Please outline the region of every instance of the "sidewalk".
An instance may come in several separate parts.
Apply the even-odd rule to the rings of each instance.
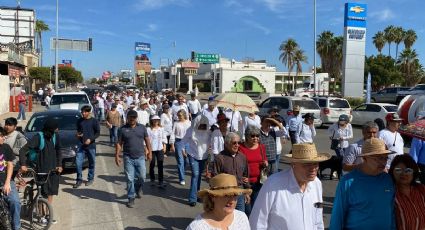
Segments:
[[[25,112],[26,120],[24,120],[18,121],[18,127],[22,127],[22,129],[24,129],[32,115],[36,112],[44,111],[45,109],[45,107],[40,105],[41,104],[36,104],[35,102],[33,103],[32,112]],[[3,126],[4,124],[4,120],[10,117],[14,117],[17,118],[18,116],[18,112],[5,112],[7,113],[0,114],[0,125]]]

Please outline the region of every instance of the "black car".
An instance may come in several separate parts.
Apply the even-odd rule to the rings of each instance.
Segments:
[[[76,136],[77,130],[76,125],[77,121],[81,116],[78,110],[46,110],[48,111],[38,112],[33,114],[27,124],[24,130],[24,133],[27,139],[31,139],[37,132],[41,132],[43,128],[45,121],[50,118],[56,119],[59,125],[58,130],[59,128],[58,138],[60,138],[59,145],[60,143],[60,153],[62,154],[63,162],[63,168],[76,168],[75,162],[76,154],[80,142]],[[85,157],[84,165],[87,165],[89,163]]]

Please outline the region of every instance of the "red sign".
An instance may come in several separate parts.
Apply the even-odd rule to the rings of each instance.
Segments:
[[[182,68],[187,68],[198,69],[199,67],[199,63],[195,62],[182,62],[181,65]]]
[[[10,65],[8,66],[9,68],[8,74],[10,78],[11,77],[19,78],[20,76],[21,71],[20,68]]]

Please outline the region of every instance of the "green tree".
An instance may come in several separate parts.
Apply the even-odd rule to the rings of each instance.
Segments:
[[[398,52],[399,44],[403,41],[404,37],[404,31],[402,27],[395,27],[393,32],[394,34],[394,41],[396,44],[396,59],[395,57],[396,61],[398,57]]]
[[[288,75],[288,80],[289,82],[290,75],[293,69],[295,62],[295,53],[298,48],[298,44],[297,43],[294,39],[290,38],[285,41],[282,42],[279,48],[279,50],[281,53],[279,57],[279,58],[282,62],[288,69],[289,74]],[[282,93],[283,91],[283,82],[282,84]],[[289,91],[289,83],[288,86],[287,90]]]
[[[404,81],[402,77],[402,73],[399,70],[395,64],[395,60],[389,56],[378,55],[376,56],[371,56],[366,58],[365,65],[365,78],[370,71],[372,78],[372,89],[376,91],[383,87],[386,87],[394,84],[398,85],[403,84]]]
[[[306,55],[305,54],[304,50],[300,49],[297,49],[294,56],[294,60],[296,71],[296,77],[294,77],[293,82],[297,81],[294,79],[298,79],[299,74],[303,71],[302,68],[302,63],[308,63],[308,59]]]
[[[421,78],[422,78],[421,73],[423,70],[418,58],[418,55],[414,49],[404,49],[400,54],[400,55],[397,61],[397,64],[399,67],[405,80],[404,85],[409,86],[413,86],[420,82]]]
[[[83,82],[83,78],[81,72],[76,70],[72,67],[59,67],[58,72],[59,77],[58,75],[59,80],[65,80],[67,84],[73,84],[81,82]]]
[[[378,31],[372,39],[373,39],[373,43],[378,51],[380,55],[382,52],[382,50],[385,45],[386,42],[384,34],[382,31]]]
[[[50,79],[50,67],[33,67],[29,68],[29,74],[32,79],[36,79],[40,80],[44,83],[49,83]]]
[[[403,41],[406,49],[410,49],[413,45],[417,39],[417,36],[415,31],[411,29],[407,30],[404,34],[404,39]]]
[[[339,82],[341,77],[343,56],[342,54],[343,42],[343,36],[337,36],[335,37],[333,33],[329,31],[324,31],[318,36],[317,45],[317,51],[321,59],[322,72],[329,73],[330,77],[335,79],[333,87],[335,91],[337,82]]]
[[[384,29],[384,34],[387,44],[388,42],[389,47],[389,51],[388,55],[391,56],[391,43],[395,41],[395,35],[394,30],[395,32],[395,27],[392,25],[388,26]]]
[[[43,50],[42,43],[42,33],[50,30],[48,25],[43,22],[45,21],[40,20],[36,20],[35,30],[36,36],[36,43],[37,51],[39,55],[39,66],[42,66],[43,62],[42,61]]]

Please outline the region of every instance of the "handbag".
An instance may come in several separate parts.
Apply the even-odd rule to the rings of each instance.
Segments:
[[[267,166],[262,165],[261,167],[260,165],[260,171],[259,180],[258,180],[260,184],[262,184],[267,180],[269,171]],[[262,162],[264,162],[264,156],[261,145],[260,143],[260,154],[262,158]]]
[[[339,140],[337,139],[333,139],[333,138],[335,134],[335,130],[334,130],[331,140],[331,144],[330,148],[331,150],[335,150],[337,149],[339,144]]]

